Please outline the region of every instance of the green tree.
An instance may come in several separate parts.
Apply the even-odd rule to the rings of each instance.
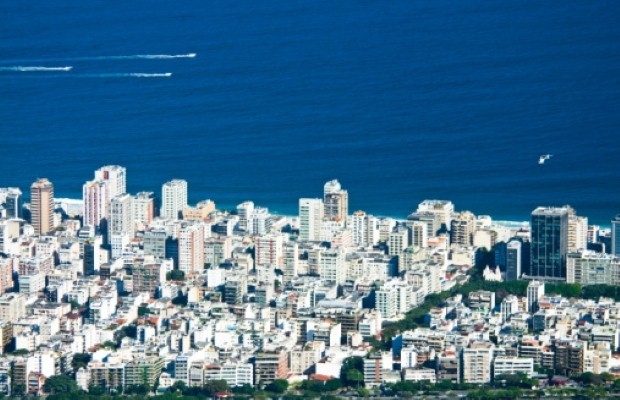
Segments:
[[[184,272],[180,270],[174,269],[166,274],[166,279],[168,280],[179,281],[183,281],[185,278],[185,274]]]
[[[134,339],[138,338],[137,337],[137,326],[135,325],[126,325],[128,326],[124,326],[121,330],[121,334],[120,339],[127,337]]]
[[[346,372],[345,376],[345,380],[348,384],[350,386],[354,386],[359,387],[360,383],[363,383],[364,378],[363,373],[355,369],[351,369]]]
[[[15,396],[20,396],[26,393],[26,388],[25,384],[15,384],[13,385],[12,394]]]
[[[188,388],[185,382],[179,380],[179,381],[174,382],[170,387],[170,392],[179,392],[184,393],[186,392]]]
[[[188,302],[188,298],[187,295],[183,295],[181,294],[171,300],[171,303],[176,305],[185,306],[186,306]]]
[[[101,344],[101,348],[107,348],[112,350],[116,350],[117,346],[118,345],[114,342],[109,340]]]
[[[150,389],[148,385],[142,384],[140,385],[134,385],[126,387],[124,391],[124,394],[129,395],[133,395],[133,394],[142,396],[147,395],[150,391]]]
[[[213,396],[217,393],[225,392],[229,391],[230,388],[228,384],[225,380],[210,380],[206,382],[205,381],[204,389],[205,393],[209,396]]]
[[[341,368],[340,379],[343,384],[347,386],[353,386],[358,387],[363,381],[363,359],[360,357],[349,357],[344,360]]]
[[[556,284],[547,283],[545,286],[545,290],[546,294],[554,294],[569,298],[582,298],[582,289],[581,285],[577,283],[573,284],[560,283]]]
[[[600,376],[602,375],[595,374],[591,372],[584,372],[586,373],[582,373],[580,376],[573,378],[577,381],[585,385],[590,385],[597,386],[602,384],[604,379]]]
[[[81,368],[86,368],[86,367],[88,363],[91,359],[91,355],[87,353],[76,353],[78,354],[74,354],[71,363],[72,368],[76,371]]]
[[[334,391],[339,389],[343,387],[342,382],[339,378],[335,378],[329,380],[325,382],[324,386],[324,390],[329,391]]]
[[[106,390],[104,387],[96,385],[89,385],[88,390],[89,394],[93,396],[101,396],[105,394]]]
[[[232,392],[235,394],[252,395],[256,392],[253,386],[249,384],[245,384],[241,386],[236,386],[232,388]]]
[[[526,374],[520,373],[515,374],[502,374],[496,377],[494,382],[494,386],[499,387],[508,387],[517,388],[530,389],[538,384],[536,380],[528,378]]]
[[[288,381],[284,379],[276,379],[265,387],[266,390],[277,394],[281,394],[285,392],[288,388]]]

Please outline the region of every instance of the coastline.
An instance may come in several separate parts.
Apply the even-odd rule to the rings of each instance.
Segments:
[[[531,222],[522,218],[506,219],[495,219],[492,214],[485,213],[476,216],[481,216],[483,215],[492,217],[492,223],[509,229],[516,229],[525,228],[529,229]],[[293,219],[299,216],[288,212],[281,212],[278,210],[272,209],[268,205],[267,207],[272,215]],[[363,210],[372,215],[378,218],[391,218],[398,221],[406,221],[407,217],[399,216],[378,214],[376,215],[369,211]],[[58,197],[54,200],[58,202],[64,201],[75,204],[83,200],[69,197]],[[596,225],[602,230],[608,230],[612,228],[610,222],[604,223],[591,223],[594,221],[589,221],[589,225]],[[215,199],[217,210],[235,210],[236,205],[232,206],[226,205],[220,207]]]

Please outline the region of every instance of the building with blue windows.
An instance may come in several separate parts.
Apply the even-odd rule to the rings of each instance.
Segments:
[[[568,250],[568,227],[569,211],[568,207],[555,208],[551,207],[539,207],[531,213],[531,261],[530,276],[535,279],[547,281],[564,281],[566,278],[566,262]]]

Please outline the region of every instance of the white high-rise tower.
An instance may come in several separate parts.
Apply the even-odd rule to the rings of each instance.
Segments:
[[[299,238],[303,241],[320,241],[321,225],[323,218],[323,203],[322,199],[315,199],[303,198],[299,200],[299,207],[300,233]]]
[[[114,197],[126,193],[126,168],[118,165],[107,165],[109,166],[104,166],[95,171],[95,180],[101,180],[106,182],[108,201],[109,201]]]
[[[165,183],[162,187],[162,198],[161,217],[171,219],[179,219],[179,215],[187,205],[188,203],[187,182],[184,180],[176,179]]]

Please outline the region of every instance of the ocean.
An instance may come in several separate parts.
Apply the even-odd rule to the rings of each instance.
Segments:
[[[491,1],[405,0],[375,1],[274,0],[225,2],[217,1],[43,1],[0,1],[0,186],[20,186],[25,193],[36,178],[45,176],[53,182],[57,197],[80,198],[82,185],[100,165],[117,164],[127,167],[129,192],[153,191],[160,195],[162,184],[172,178],[187,179],[191,202],[212,198],[220,208],[230,208],[247,199],[278,213],[296,214],[299,197],[321,197],[324,182],[336,178],[349,193],[351,211],[361,209],[376,215],[407,216],[423,199],[449,199],[457,208],[506,220],[527,220],[534,207],[570,205],[592,222],[605,225],[620,211],[620,111],[620,30],[618,1],[569,0],[561,2],[512,0]],[[554,154],[543,166],[538,164],[539,155]]]

